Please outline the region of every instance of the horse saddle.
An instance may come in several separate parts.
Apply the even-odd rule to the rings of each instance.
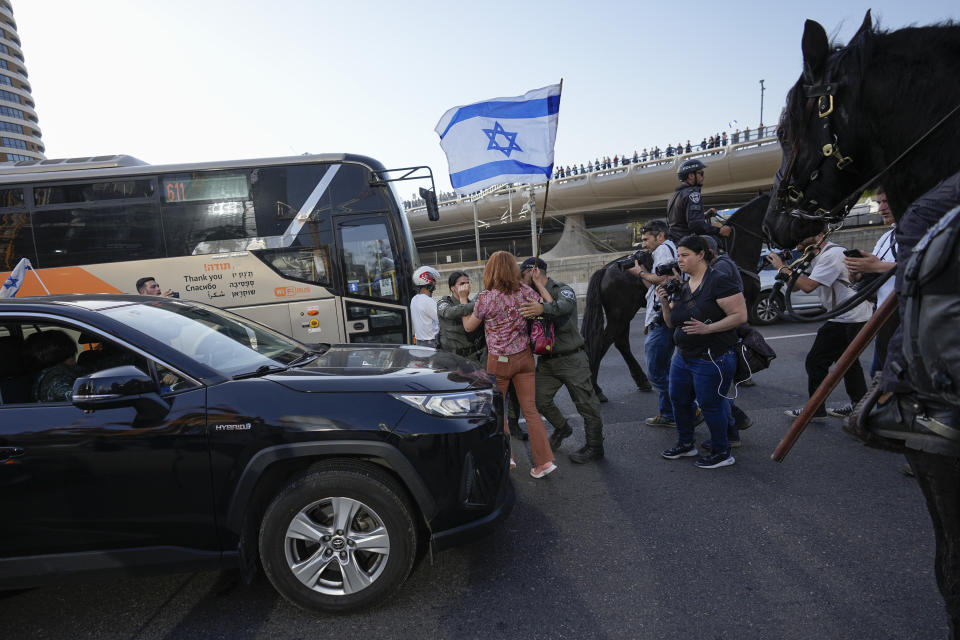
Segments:
[[[843,429],[869,447],[901,453],[909,449],[951,457],[960,457],[960,431],[950,425],[956,424],[957,410],[953,406],[914,394],[890,394],[883,403],[878,402],[884,394],[880,386],[879,376],[868,392],[843,424]]]

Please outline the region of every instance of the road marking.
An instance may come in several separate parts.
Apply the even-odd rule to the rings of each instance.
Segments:
[[[766,340],[784,339],[788,338],[803,337],[813,336],[817,335],[816,331],[811,333],[794,334],[786,335],[769,337],[765,337]]]

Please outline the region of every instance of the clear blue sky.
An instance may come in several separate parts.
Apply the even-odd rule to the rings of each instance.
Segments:
[[[775,124],[786,93],[801,71],[800,39],[805,18],[815,19],[843,43],[854,34],[868,6],[885,29],[960,18],[960,3],[955,0],[883,1],[866,4],[817,0],[801,3],[741,2],[525,2],[493,0],[481,3],[264,0],[12,0],[48,158],[125,153],[155,164],[333,152],[370,154],[388,166],[431,165],[440,190],[449,190],[446,162],[432,128],[447,108],[493,97],[514,95],[565,79],[555,156],[559,164],[572,164],[690,138],[693,142],[726,128],[731,119],[755,129],[760,117],[760,79],[765,79],[765,124]]]

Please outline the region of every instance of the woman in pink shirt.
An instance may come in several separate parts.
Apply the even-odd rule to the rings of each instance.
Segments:
[[[520,305],[529,302],[540,302],[540,296],[529,287],[521,283],[519,269],[515,256],[505,251],[498,251],[488,259],[483,276],[485,290],[477,296],[473,313],[463,318],[463,325],[469,332],[484,324],[488,352],[487,371],[495,376],[501,392],[506,396],[508,384],[513,380],[523,415],[526,419],[534,466],[529,473],[535,478],[542,478],[556,469],[545,426],[535,406],[535,362],[530,348],[527,324],[520,312]],[[552,301],[547,293],[547,302]]]

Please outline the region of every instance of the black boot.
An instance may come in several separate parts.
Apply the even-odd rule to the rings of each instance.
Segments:
[[[519,423],[509,423],[509,431],[511,436],[521,441],[527,441],[529,438],[528,434],[520,427]]]
[[[551,449],[555,452],[561,445],[563,440],[572,435],[574,430],[568,425],[563,428],[555,428],[553,433],[550,437],[549,442]]]
[[[604,451],[602,447],[593,447],[589,445],[586,445],[575,452],[569,454],[569,459],[573,462],[579,464],[602,460],[604,457]]]
[[[638,390],[645,392],[653,391],[653,387],[645,375],[641,378],[634,378]]]

